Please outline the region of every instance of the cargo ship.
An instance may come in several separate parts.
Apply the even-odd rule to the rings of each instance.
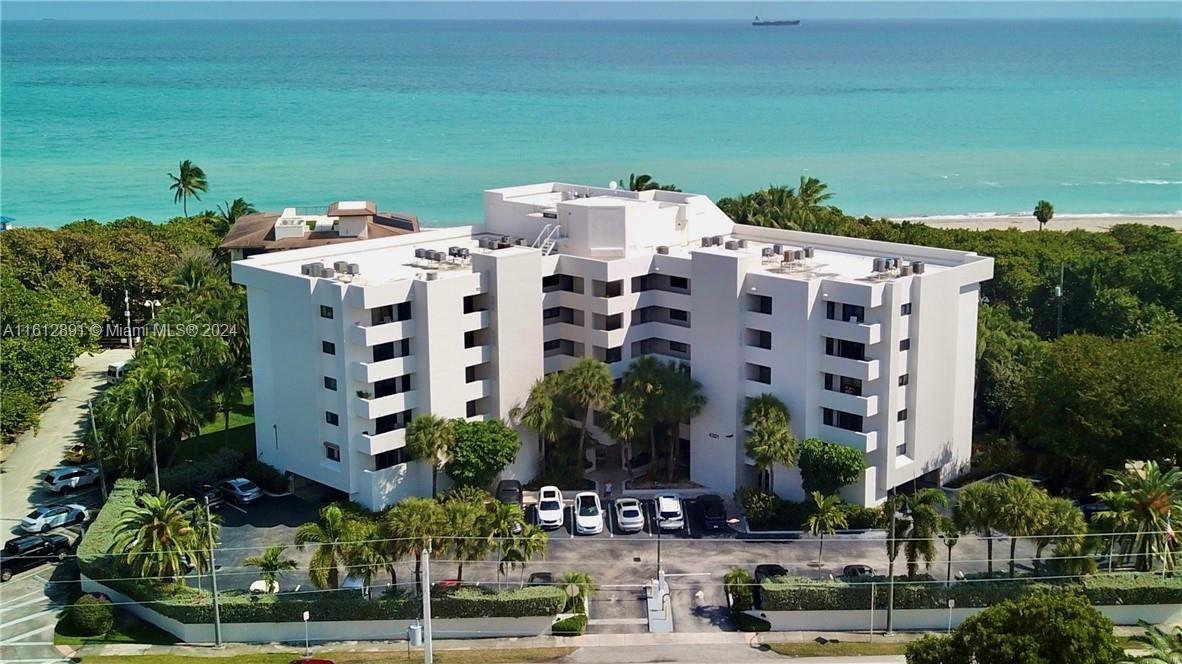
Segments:
[[[794,26],[800,24],[800,20],[775,20],[761,19],[760,17],[756,16],[752,23],[753,26]]]

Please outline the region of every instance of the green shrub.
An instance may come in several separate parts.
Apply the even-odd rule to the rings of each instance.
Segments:
[[[866,468],[865,454],[861,451],[849,446],[824,442],[814,437],[801,442],[798,464],[801,472],[803,489],[808,495],[817,490],[826,495],[836,494],[841,487],[855,483],[861,478]]]
[[[1182,603],[1182,579],[1145,573],[1084,577],[1082,581],[1021,577],[1016,580],[1005,579],[958,582],[949,587],[936,583],[913,583],[903,578],[895,581],[895,608],[902,609],[946,608],[948,599],[954,600],[957,607],[986,607],[1021,596],[1035,586],[1063,587],[1077,590],[1094,605],[1126,605]],[[872,584],[866,580],[856,582],[819,580],[800,577],[783,577],[773,580],[765,580],[761,587],[762,606],[766,610],[861,610],[869,607]],[[881,586],[886,580],[876,579],[880,587],[876,597],[876,608],[886,609],[887,595]]]
[[[119,479],[114,484],[107,501],[86,530],[77,547],[77,559],[81,573],[93,579],[116,578],[129,576],[122,572],[123,564],[121,557],[110,555],[116,533],[115,529],[125,509],[135,506],[136,497],[144,490],[144,483],[138,480],[128,479]]]
[[[587,623],[587,616],[583,614],[577,614],[558,621],[553,624],[552,629],[552,634],[560,636],[578,636],[584,634]]]
[[[228,477],[241,475],[246,460],[241,452],[230,449],[222,449],[201,460],[181,463],[172,467],[160,470],[160,483],[162,490],[172,493],[187,493],[193,484],[212,483]]]
[[[241,471],[242,476],[252,481],[266,491],[273,493],[283,493],[287,491],[288,483],[286,477],[277,469],[257,459],[251,459],[244,464]]]
[[[80,635],[89,636],[105,635],[113,629],[115,616],[114,608],[109,600],[103,599],[87,594],[80,597],[70,609],[70,619],[74,628]]]
[[[864,507],[851,503],[842,503],[840,507],[847,517],[847,528],[851,530],[876,529],[887,527],[887,518],[884,511],[881,507]]]
[[[724,590],[731,595],[731,607],[732,615],[751,609],[753,605],[753,579],[744,568],[735,567],[724,576]]]
[[[774,494],[754,487],[743,487],[736,492],[736,500],[740,504],[749,524],[756,526],[773,523],[782,502],[780,498]]]

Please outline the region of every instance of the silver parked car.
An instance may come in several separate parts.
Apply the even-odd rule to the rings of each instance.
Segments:
[[[89,517],[89,513],[84,506],[76,504],[44,506],[37,507],[28,515],[21,520],[21,528],[27,532],[34,533],[45,533],[54,528],[85,522]]]
[[[260,487],[248,479],[242,478],[236,478],[218,482],[217,487],[222,493],[226,499],[240,505],[247,505],[263,497],[263,493]]]

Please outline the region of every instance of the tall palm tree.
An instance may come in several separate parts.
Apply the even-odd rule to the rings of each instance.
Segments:
[[[207,191],[208,184],[204,170],[187,159],[180,162],[177,174],[168,173],[172,183],[170,190],[174,192],[174,202],[182,202],[184,214],[187,217],[187,200],[191,197],[200,200],[198,193]]]
[[[682,190],[673,185],[662,185],[653,179],[651,175],[631,173],[627,181],[627,190],[634,191],[661,190],[678,192]]]
[[[519,567],[521,571],[519,586],[524,586],[524,572],[527,565],[534,557],[540,555],[544,557],[548,543],[548,537],[542,528],[534,524],[526,524],[520,531],[502,542],[498,570],[500,575],[515,567]]]
[[[277,593],[279,589],[278,581],[283,572],[297,569],[296,561],[283,557],[287,546],[279,545],[269,546],[261,555],[247,557],[242,563],[246,566],[259,568],[261,578],[264,582],[266,592]]]
[[[667,367],[652,355],[646,355],[633,360],[622,377],[622,386],[625,392],[636,396],[642,406],[644,417],[644,426],[648,430],[650,446],[650,476],[655,476],[657,455],[656,442],[656,428],[660,421],[660,404],[665,399]]]
[[[997,515],[999,511],[998,493],[995,484],[988,482],[976,482],[960,490],[953,508],[953,520],[962,532],[972,531],[980,533],[986,539],[987,551],[987,573],[993,575],[993,531],[997,526]]]
[[[488,539],[481,537],[481,528],[486,513],[485,504],[459,499],[448,499],[442,505],[447,534],[452,538],[446,542],[446,549],[457,563],[457,579],[462,581],[464,562],[485,559],[491,552],[492,546]]]
[[[1043,230],[1045,225],[1051,221],[1054,215],[1054,209],[1052,204],[1048,201],[1044,200],[1040,200],[1035,207],[1033,214],[1039,224],[1040,233]]]
[[[134,368],[124,378],[126,399],[121,404],[126,410],[121,414],[130,433],[137,434],[150,430],[153,473],[155,492],[160,492],[158,449],[158,437],[162,432],[166,437],[196,424],[198,417],[188,398],[189,376],[173,359],[162,353],[146,349],[137,357]]]
[[[1037,536],[1035,562],[1040,562],[1042,553],[1047,546],[1056,545],[1065,540],[1075,540],[1078,544],[1082,544],[1083,536],[1088,530],[1087,523],[1082,511],[1069,499],[1058,497],[1049,497],[1045,505],[1045,517],[1041,522],[1037,531],[1030,534]]]
[[[827,191],[827,185],[817,178],[801,176],[799,186],[796,190],[796,198],[798,214],[802,222],[815,223],[824,209],[823,203],[833,197],[832,193]]]
[[[447,528],[446,517],[440,504],[432,499],[412,497],[404,499],[387,510],[384,516],[386,530],[392,538],[402,540],[405,548],[413,553],[415,561],[415,579],[417,587],[421,587],[422,551],[439,549]]]
[[[558,443],[570,428],[570,423],[557,395],[559,374],[550,374],[536,380],[532,386],[525,403],[513,407],[510,411],[510,420],[531,430],[537,434],[541,448],[541,473],[546,473],[548,451],[550,447]]]
[[[935,488],[925,488],[906,496],[901,496],[905,507],[904,512],[910,516],[904,521],[905,529],[901,536],[892,540],[897,547],[901,539],[905,539],[904,553],[907,560],[908,576],[912,578],[917,577],[920,557],[924,560],[927,569],[936,556],[935,537],[943,525],[944,520],[938,508],[947,507],[947,498],[943,491]]]
[[[415,417],[407,427],[406,438],[407,449],[413,458],[430,461],[432,470],[432,497],[437,496],[437,473],[448,461],[455,443],[455,433],[452,421],[427,413]]]
[[[822,565],[823,544],[825,535],[834,533],[837,529],[848,527],[848,516],[841,508],[840,497],[835,495],[825,496],[818,491],[814,491],[811,495],[813,503],[812,512],[806,519],[805,525],[811,536],[819,536],[820,540],[817,563]]]
[[[224,359],[217,364],[213,378],[213,403],[223,415],[223,437],[224,443],[228,448],[230,437],[230,416],[232,411],[242,400],[247,384],[247,377],[243,375],[241,367],[237,360],[230,356],[228,349]]]
[[[672,482],[674,478],[681,438],[680,434],[681,424],[690,421],[699,414],[705,406],[706,400],[701,384],[691,377],[688,365],[670,362],[667,384],[662,405],[663,416],[670,429],[670,451],[668,467],[668,481]]]
[[[637,437],[645,421],[644,405],[639,396],[628,389],[616,395],[606,413],[605,431],[622,444],[630,447],[631,442]]]
[[[345,513],[338,504],[330,504],[320,510],[320,521],[305,523],[298,528],[294,542],[301,551],[309,544],[316,544],[309,566],[309,578],[316,587],[322,589],[335,589],[339,587],[340,569],[348,566],[350,547],[353,543],[365,538],[361,536],[360,529]]]
[[[575,365],[563,372],[560,380],[564,395],[584,410],[578,445],[578,473],[583,470],[587,432],[594,410],[606,407],[611,401],[613,394],[613,378],[606,364],[594,358],[581,358]]]
[[[1152,571],[1155,561],[1160,561],[1166,570],[1175,569],[1178,541],[1172,529],[1174,517],[1182,517],[1182,472],[1177,468],[1162,469],[1156,461],[1136,461],[1127,463],[1123,471],[1107,471],[1113,482],[1113,490],[1095,494],[1110,507],[1096,515],[1102,521],[1128,523],[1128,531],[1133,533],[1129,538],[1129,550],[1136,559],[1136,565],[1140,571]]]
[[[227,201],[224,206],[218,205],[218,213],[216,217],[218,234],[224,236],[239,218],[251,214],[255,214],[259,212],[254,206],[243,198],[240,197],[231,202]]]
[[[175,274],[165,282],[172,293],[181,300],[194,304],[207,301],[217,296],[221,296],[228,285],[224,275],[213,258],[208,252],[200,250],[190,250],[185,253]]]
[[[772,394],[764,393],[748,401],[743,413],[743,424],[751,430],[745,437],[745,446],[747,454],[753,460],[760,471],[766,471],[771,485],[774,489],[774,466],[778,464],[788,467],[795,466],[797,457],[797,442],[791,431],[789,413],[785,404]]]
[[[997,483],[997,511],[995,515],[997,527],[1009,535],[1010,542],[1009,574],[1012,579],[1016,574],[1016,545],[1020,538],[1034,535],[1041,531],[1047,518],[1047,503],[1048,497],[1045,491],[1035,486],[1030,480],[1023,478],[1008,478]]]
[[[141,495],[134,506],[126,508],[116,524],[113,551],[125,551],[125,561],[136,574],[143,578],[161,577],[179,580],[185,573],[187,559],[204,546],[198,539],[198,531],[193,527],[189,514],[196,507],[193,499],[181,496],[172,496],[165,492]]]

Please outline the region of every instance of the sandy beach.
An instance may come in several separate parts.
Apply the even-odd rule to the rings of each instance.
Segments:
[[[1135,223],[1166,226],[1182,232],[1182,214],[1168,215],[1066,215],[1056,215],[1047,225],[1046,229],[1063,231],[1079,229],[1102,232],[1118,224]],[[940,216],[896,218],[895,222],[907,220],[947,228],[961,228],[977,230],[1017,228],[1024,230],[1038,230],[1038,223],[1032,216],[1008,215],[960,215],[956,216]]]

